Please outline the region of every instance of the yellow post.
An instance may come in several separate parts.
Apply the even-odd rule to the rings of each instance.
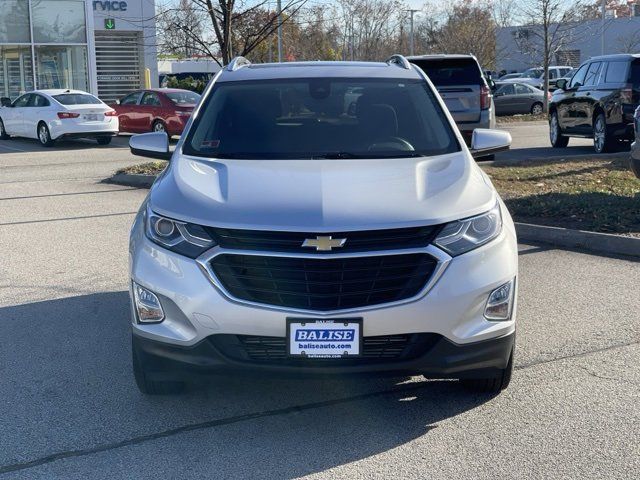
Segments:
[[[151,72],[149,68],[146,68],[145,71],[145,88],[147,89],[151,88]]]

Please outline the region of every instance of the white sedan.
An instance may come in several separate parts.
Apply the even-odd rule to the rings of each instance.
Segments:
[[[12,136],[17,136],[38,139],[42,145],[50,147],[60,138],[95,138],[100,145],[108,145],[119,130],[119,121],[115,111],[96,97],[84,91],[72,90],[37,90],[24,94],[11,103],[4,97],[0,109],[0,139],[7,139]]]

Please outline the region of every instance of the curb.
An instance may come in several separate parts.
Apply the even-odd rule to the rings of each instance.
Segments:
[[[518,241],[539,243],[568,248],[576,248],[598,253],[630,256],[640,258],[640,238],[593,232],[515,222]]]
[[[156,175],[134,174],[128,174],[118,173],[107,179],[103,180],[103,182],[135,187],[140,188],[150,188],[156,179]]]

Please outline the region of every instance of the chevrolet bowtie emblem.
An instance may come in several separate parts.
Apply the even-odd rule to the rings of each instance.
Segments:
[[[318,236],[314,239],[307,239],[303,242],[302,247],[307,247],[316,248],[317,251],[330,251],[334,248],[338,248],[343,247],[346,242],[346,238],[333,239],[332,236]]]

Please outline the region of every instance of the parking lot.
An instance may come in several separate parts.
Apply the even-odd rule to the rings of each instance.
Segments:
[[[520,245],[519,302],[516,371],[510,387],[498,397],[467,393],[455,382],[414,378],[217,379],[184,395],[152,398],[138,393],[130,371],[127,245],[129,226],[147,191],[100,182],[118,168],[142,161],[130,155],[125,138],[118,138],[108,147],[98,147],[92,142],[68,142],[47,150],[28,140],[0,141],[0,403],[4,412],[0,440],[0,477],[9,479],[218,478],[593,478],[634,478],[640,470],[639,428],[640,422],[640,351],[640,296],[632,292],[640,285],[638,262],[532,245]],[[514,137],[514,155],[548,155],[545,124],[508,126]],[[573,139],[565,155],[591,153],[590,141]]]

